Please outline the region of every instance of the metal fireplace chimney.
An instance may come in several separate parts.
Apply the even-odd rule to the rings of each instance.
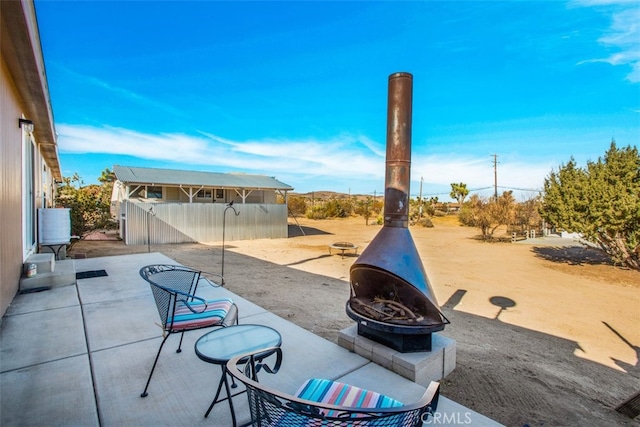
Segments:
[[[351,296],[346,305],[347,315],[357,322],[359,334],[401,352],[431,351],[431,333],[443,330],[449,322],[440,311],[423,265],[408,228],[409,216],[412,112],[412,93],[413,75],[401,72],[389,75],[388,98],[384,213],[384,226],[350,268]]]

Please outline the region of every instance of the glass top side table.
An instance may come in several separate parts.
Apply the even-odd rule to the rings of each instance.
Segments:
[[[232,397],[239,395],[245,391],[232,395],[231,393],[225,366],[230,359],[241,354],[258,351],[263,348],[280,347],[281,343],[281,335],[274,329],[263,325],[247,324],[239,324],[213,330],[199,338],[195,344],[196,355],[203,361],[221,366],[222,374],[215,396],[205,415],[207,418],[216,403],[228,400],[234,427],[236,426],[236,420]],[[221,391],[224,385],[227,397],[219,399]],[[270,355],[266,353],[264,357]],[[232,387],[236,387],[235,382]]]

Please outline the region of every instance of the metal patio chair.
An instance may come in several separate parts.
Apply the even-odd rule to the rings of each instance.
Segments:
[[[422,426],[437,408],[439,393],[439,383],[432,382],[419,400],[407,405],[378,393],[335,381],[320,379],[309,379],[302,384],[295,395],[290,395],[261,384],[258,380],[258,372],[277,373],[282,362],[282,351],[279,347],[260,350],[252,354],[241,355],[230,360],[227,364],[227,373],[245,385],[251,414],[251,425],[261,427],[336,426],[350,426],[405,427]],[[271,355],[275,355],[276,360],[272,361]],[[271,360],[270,364],[264,362]]]
[[[163,337],[146,384],[140,397],[147,397],[147,390],[165,342],[172,333],[181,333],[180,341],[177,352],[181,352],[182,339],[186,331],[212,327],[224,327],[238,323],[238,308],[230,298],[224,298],[206,300],[196,295],[197,287],[201,280],[214,287],[224,286],[223,276],[212,273],[206,273],[217,277],[220,283],[213,282],[201,275],[200,271],[177,265],[147,265],[140,270],[140,274],[150,285],[162,324]]]

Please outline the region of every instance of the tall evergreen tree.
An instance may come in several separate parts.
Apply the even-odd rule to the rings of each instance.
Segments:
[[[586,168],[578,168],[573,157],[566,165],[562,165],[557,172],[552,171],[544,182],[544,198],[540,213],[545,220],[566,231],[580,233],[585,240],[596,244],[611,257],[614,262],[640,270],[640,157],[637,147],[618,148],[612,140],[609,150],[595,162],[588,162]]]

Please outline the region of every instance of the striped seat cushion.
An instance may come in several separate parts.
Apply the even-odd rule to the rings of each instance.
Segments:
[[[202,328],[219,324],[223,321],[233,304],[233,300],[226,298],[207,301],[207,306],[202,313],[199,312],[203,310],[204,303],[198,301],[190,302],[190,305],[196,313],[192,312],[183,302],[179,302],[176,308],[174,317],[169,316],[167,320],[167,329],[169,329],[173,319],[172,332],[185,330]]]
[[[321,403],[357,408],[366,408],[370,409],[399,407],[404,405],[402,403],[384,395],[357,387],[338,382],[322,379],[309,379],[297,391],[296,396],[303,399]],[[330,411],[326,416],[332,416],[332,411]]]

